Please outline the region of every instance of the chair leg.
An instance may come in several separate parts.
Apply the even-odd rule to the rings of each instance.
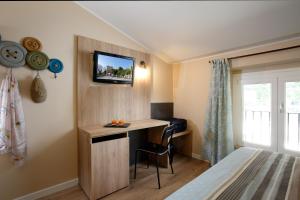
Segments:
[[[171,157],[169,152],[168,151],[169,162],[171,169],[173,175],[174,173],[172,163],[173,159]]]
[[[136,179],[136,174],[137,162],[137,158],[138,152],[136,149],[135,154],[135,164],[134,175],[134,179]]]
[[[172,163],[170,163],[172,174],[174,174]]]
[[[157,155],[156,157],[156,163],[157,173],[158,185],[158,189],[160,189],[160,183],[159,170],[159,159]]]

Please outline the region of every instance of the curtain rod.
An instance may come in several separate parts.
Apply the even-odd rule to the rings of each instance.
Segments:
[[[291,49],[298,48],[300,47],[300,45],[298,45],[294,46],[288,47],[277,49],[266,51],[255,53],[238,56],[226,58],[229,59],[236,59],[246,57],[258,55],[262,54],[271,53],[279,51],[287,50]],[[212,61],[209,61],[210,64]]]

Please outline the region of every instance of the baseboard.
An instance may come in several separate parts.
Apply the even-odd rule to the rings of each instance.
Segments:
[[[15,200],[36,200],[36,199],[44,197],[69,188],[77,185],[78,183],[78,178],[71,180],[46,188],[43,189],[26,195],[13,199]]]
[[[208,160],[203,159],[201,155],[199,154],[192,153],[192,157],[196,159],[201,160],[205,162],[210,163]]]
[[[192,153],[192,157],[199,160],[202,160],[202,158],[200,154]]]

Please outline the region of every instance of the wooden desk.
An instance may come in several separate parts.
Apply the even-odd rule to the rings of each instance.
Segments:
[[[79,129],[79,183],[86,194],[92,200],[100,198],[129,185],[129,136],[128,132],[143,129],[148,129],[148,139],[150,142],[159,143],[163,128],[169,125],[169,122],[160,120],[149,119],[147,120],[131,121],[130,127],[124,128],[106,128],[100,125],[81,127]],[[191,139],[191,131],[187,131],[175,134],[173,138],[187,136]],[[191,143],[186,143],[184,154],[191,154]],[[161,162],[164,166],[168,167],[168,159],[166,156]]]
[[[167,121],[158,120],[152,119],[149,119],[145,120],[141,120],[128,122],[130,123],[130,126],[126,128],[111,128],[103,127],[103,125],[98,125],[90,126],[79,128],[80,131],[84,132],[89,135],[90,138],[102,137],[105,136],[120,133],[127,133],[130,131],[143,129],[157,127],[164,127],[169,125],[169,122]]]

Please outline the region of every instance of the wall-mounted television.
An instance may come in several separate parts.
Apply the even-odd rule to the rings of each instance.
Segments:
[[[123,84],[129,84],[133,85],[134,77],[134,70],[135,60],[133,57],[129,57],[121,55],[113,54],[105,52],[97,51],[95,51],[93,57],[94,62],[93,73],[93,81],[96,82],[104,83]]]

